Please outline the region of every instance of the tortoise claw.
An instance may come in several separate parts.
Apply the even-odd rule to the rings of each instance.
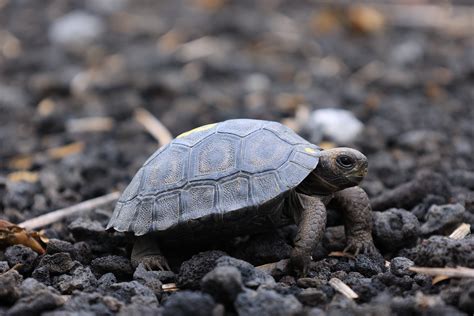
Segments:
[[[353,238],[348,240],[348,245],[344,248],[343,252],[346,253],[352,254],[356,256],[360,254],[369,254],[378,253],[378,252],[373,243],[372,238]]]
[[[157,270],[164,271],[171,271],[171,269],[167,262],[166,258],[164,256],[160,255],[147,255],[137,260],[141,263],[142,263],[146,270],[151,271]]]

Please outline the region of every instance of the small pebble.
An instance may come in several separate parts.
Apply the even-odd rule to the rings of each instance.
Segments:
[[[390,270],[394,275],[402,277],[402,276],[407,275],[414,275],[415,273],[408,270],[411,266],[414,266],[414,262],[411,260],[407,258],[403,257],[394,257],[390,262]]]
[[[311,140],[316,143],[320,142],[323,136],[339,144],[347,144],[353,142],[364,127],[363,123],[355,117],[353,113],[347,110],[331,108],[321,109],[313,111],[306,127],[312,134]],[[344,129],[340,127],[344,125]]]
[[[13,245],[15,246],[8,247],[5,252],[5,257],[8,264],[11,268],[17,264],[21,264],[19,271],[22,273],[26,273],[30,272],[33,268],[34,263],[38,255],[37,253],[30,248],[22,245]]]
[[[58,44],[65,46],[84,46],[89,44],[100,37],[105,28],[102,20],[98,17],[82,11],[73,11],[61,17],[54,21],[49,30],[49,37],[52,42]]]
[[[202,278],[201,285],[202,291],[211,295],[217,301],[227,305],[231,305],[239,293],[243,291],[242,277],[240,271],[236,268],[232,266],[218,266]]]

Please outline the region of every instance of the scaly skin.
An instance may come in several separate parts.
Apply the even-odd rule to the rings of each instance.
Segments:
[[[292,267],[298,276],[302,276],[306,275],[311,259],[311,253],[313,249],[322,239],[326,224],[326,208],[322,201],[317,197],[302,194],[298,192],[297,196],[300,204],[299,211],[295,217],[295,221],[298,226],[298,231],[294,243],[294,248],[291,254],[290,263]]]
[[[150,235],[148,235],[137,237],[132,250],[131,259],[132,265],[135,267],[142,263],[147,270],[167,270],[171,271],[166,259],[161,253],[156,238]]]
[[[345,252],[350,251],[356,255],[360,253],[372,253],[377,251],[374,245],[371,233],[372,231],[372,212],[368,196],[362,188],[356,186],[339,191],[335,193],[331,203],[336,208],[342,211],[344,215],[344,223],[347,242],[347,246],[344,250]]]

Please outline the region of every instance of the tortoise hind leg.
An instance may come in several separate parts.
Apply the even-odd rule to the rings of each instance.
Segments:
[[[162,254],[159,247],[157,238],[155,236],[147,235],[137,237],[137,238],[134,244],[131,256],[131,261],[133,266],[136,267],[141,263],[144,265],[145,269],[150,270],[171,270],[166,259]]]
[[[294,248],[291,253],[290,262],[292,269],[296,272],[297,276],[301,277],[306,275],[311,261],[311,253],[314,248],[322,239],[326,223],[326,208],[322,201],[317,197],[305,195],[301,193],[297,193],[298,204],[295,203],[292,207],[295,222],[298,226],[298,231],[294,243]]]

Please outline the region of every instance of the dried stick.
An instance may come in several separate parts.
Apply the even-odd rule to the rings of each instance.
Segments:
[[[467,5],[452,5],[445,6],[434,4],[415,4],[381,3],[370,1],[357,2],[379,10],[385,16],[388,23],[394,26],[399,26],[411,28],[434,29],[438,31],[463,35],[472,35],[472,18],[474,14],[474,8]],[[332,5],[349,6],[352,2],[345,0],[314,0],[315,3],[320,4]]]
[[[461,277],[474,278],[474,269],[459,266],[455,268],[448,267],[442,268],[420,267],[412,266],[414,267],[409,267],[409,270],[418,273],[427,274],[425,275],[437,276],[441,275],[451,277]]]
[[[85,212],[112,202],[116,201],[120,196],[120,192],[114,192],[102,196],[85,201],[75,205],[54,211],[20,223],[18,226],[22,227],[26,229],[34,229],[48,225],[75,214]]]
[[[466,223],[462,223],[460,226],[449,235],[449,238],[456,239],[462,239],[470,233],[470,225]]]
[[[288,270],[289,259],[283,259],[279,261],[258,266],[256,268],[268,274],[273,275],[277,273],[278,271],[285,272]]]
[[[66,129],[71,133],[97,132],[109,131],[115,126],[115,122],[112,118],[108,117],[87,117],[83,118],[79,118],[68,120],[66,123]]]
[[[358,294],[354,292],[351,288],[338,278],[331,278],[329,282],[329,283],[334,289],[350,299],[356,299],[358,298]]]
[[[166,283],[161,286],[161,289],[165,292],[174,292],[179,290],[179,289],[176,284],[177,283]]]
[[[139,123],[143,125],[148,132],[159,142],[160,146],[163,146],[169,143],[173,139],[172,135],[169,131],[157,118],[153,116],[150,112],[143,108],[139,108],[135,110],[135,118]]]

